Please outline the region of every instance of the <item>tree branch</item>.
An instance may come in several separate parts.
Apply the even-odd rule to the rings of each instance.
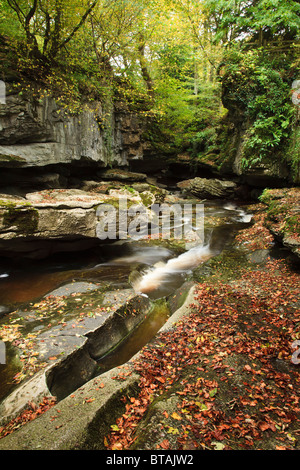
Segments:
[[[93,10],[98,2],[98,0],[95,0],[92,4],[86,11],[82,17],[80,21],[75,27],[68,37],[63,40],[57,47],[57,51],[66,45],[73,37],[76,33],[81,27],[83,25],[87,18]]]
[[[34,1],[33,5],[29,11],[28,15],[25,18],[25,29],[28,28],[29,28],[30,22],[33,17],[35,13],[37,8],[38,0],[34,0]]]
[[[11,0],[7,0],[8,5],[16,12],[18,17],[21,24],[25,21],[25,15],[21,8],[19,6],[17,2],[12,2]],[[23,19],[21,17],[22,15]]]
[[[138,53],[139,51],[139,60],[141,68],[142,76],[146,84],[149,96],[153,97],[154,93],[152,77],[150,75],[145,57],[145,43],[143,33],[140,33],[139,36]]]

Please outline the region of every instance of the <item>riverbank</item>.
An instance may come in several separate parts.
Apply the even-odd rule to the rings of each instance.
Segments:
[[[300,376],[297,347],[300,329],[299,318],[299,273],[289,258],[272,258],[265,250],[272,245],[272,241],[261,222],[265,212],[262,205],[256,215],[256,223],[250,228],[240,232],[237,239],[241,241],[252,240],[252,262],[238,270],[232,266],[216,265],[213,277],[196,285],[194,299],[189,305],[190,315],[179,322],[174,330],[160,333],[154,344],[144,349],[141,357],[135,364],[135,368],[141,375],[140,385],[141,390],[137,398],[127,401],[125,414],[119,417],[105,441],[109,449],[133,449],[198,450],[207,449],[226,450],[261,449],[268,450],[299,449],[299,407],[298,388]],[[258,250],[261,256],[255,258]]]
[[[241,250],[232,257],[225,253],[210,261],[208,268],[213,273],[209,277],[200,269],[198,273],[198,281],[179,312],[141,352],[126,364],[89,382],[36,419],[23,426],[22,418],[2,430],[2,435],[12,432],[15,425],[22,428],[0,440],[0,449],[40,448],[47,449],[108,449],[113,450],[168,449],[173,450],[230,449],[299,449],[299,407],[297,393],[299,374],[297,350],[292,346],[299,337],[299,275],[288,252],[277,251],[275,259],[273,239],[263,222],[266,213],[263,204],[256,207],[255,224],[240,232],[235,239]],[[24,418],[24,423],[39,413],[40,407],[36,405]]]

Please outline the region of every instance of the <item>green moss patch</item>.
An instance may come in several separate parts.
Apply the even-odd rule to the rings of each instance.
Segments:
[[[18,231],[26,235],[33,234],[37,230],[39,217],[38,210],[33,207],[27,203],[21,204],[13,202],[0,200],[0,207],[4,208],[3,219],[3,225],[8,228],[14,226],[18,227]]]
[[[266,224],[273,227],[273,229],[284,237],[288,236],[300,241],[300,188],[292,188],[290,189],[281,189],[265,190],[261,196],[260,199],[263,203],[267,205]]]

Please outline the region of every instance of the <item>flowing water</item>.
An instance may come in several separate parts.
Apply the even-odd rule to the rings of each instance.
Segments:
[[[57,288],[75,279],[110,283],[115,287],[129,285],[130,274],[138,269],[140,274],[133,280],[133,286],[139,292],[147,294],[168,285],[167,290],[171,292],[178,285],[177,278],[183,279],[184,275],[200,264],[220,253],[235,231],[251,222],[251,215],[230,203],[217,202],[206,202],[204,218],[207,223],[205,231],[206,240],[188,250],[184,240],[155,240],[122,241],[113,243],[109,245],[101,245],[96,249],[79,254],[56,255],[50,259],[38,262],[28,260],[9,266],[7,261],[0,263],[0,311],[17,308],[25,303],[37,300]],[[161,296],[166,295],[163,291]]]
[[[22,263],[9,264],[6,260],[0,273],[0,313],[14,310],[19,312],[25,307],[40,300],[55,289],[64,287],[75,281],[94,283],[98,287],[105,286],[106,291],[132,287],[137,293],[149,297],[154,301],[171,295],[188,279],[192,277],[194,270],[222,252],[232,239],[232,235],[251,222],[251,215],[232,204],[220,201],[205,202],[204,220],[205,224],[204,239],[187,243],[186,240],[150,239],[119,241],[109,244],[101,245],[96,249],[79,254],[57,256],[39,262],[27,260]],[[156,333],[168,318],[169,311],[165,307],[154,310],[153,314],[136,329],[116,350],[113,354],[108,354],[99,364],[100,370],[103,371],[125,362],[143,347]],[[0,365],[0,399],[7,394],[13,377],[20,366],[17,360],[9,360],[6,366]],[[6,321],[5,316],[0,320],[0,324]],[[192,224],[194,220],[188,220]],[[48,321],[46,316],[44,323]]]

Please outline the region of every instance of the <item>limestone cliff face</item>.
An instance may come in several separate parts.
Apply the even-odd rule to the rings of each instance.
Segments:
[[[251,88],[248,88],[248,83],[245,79],[243,85],[240,84],[238,78],[229,74],[226,79],[226,71],[222,81],[222,103],[227,110],[227,114],[223,119],[218,130],[218,144],[220,152],[215,159],[220,174],[238,177],[240,181],[255,187],[278,187],[288,184],[299,184],[300,178],[299,168],[292,168],[291,158],[287,155],[289,151],[289,147],[293,140],[293,136],[286,141],[282,140],[281,146],[273,145],[273,151],[269,155],[261,156],[259,152],[259,147],[254,147],[251,154],[247,146],[249,139],[253,133],[253,127],[256,122],[254,116],[250,117],[249,108],[249,103],[253,100]],[[259,93],[263,93],[256,82],[256,98],[259,98]],[[257,142],[262,138],[258,131],[257,136]],[[255,83],[255,76],[253,79],[253,87]],[[297,146],[295,141],[295,152]],[[288,95],[285,99],[289,100]],[[267,113],[265,119],[267,122]],[[294,139],[296,141],[296,132]]]
[[[290,169],[283,157],[275,154],[273,161],[264,161],[251,166],[251,168],[243,168],[244,148],[251,123],[246,119],[242,121],[235,120],[230,111],[222,123],[220,135],[220,143],[222,149],[218,158],[221,163],[219,169],[220,175],[237,176],[240,181],[255,187],[280,186],[285,185],[289,182],[297,182]]]
[[[131,158],[143,158],[143,148],[141,142],[141,126],[136,117],[125,109],[115,107],[108,113],[104,111],[100,102],[96,102],[88,106],[82,106],[82,110],[79,114],[73,115],[68,112],[50,96],[42,96],[37,98],[31,93],[21,94],[14,92],[11,86],[7,85],[5,103],[0,104],[0,168],[21,168],[40,167],[58,164],[67,164],[82,161],[88,163],[97,163],[101,168],[109,165],[126,166]]]

